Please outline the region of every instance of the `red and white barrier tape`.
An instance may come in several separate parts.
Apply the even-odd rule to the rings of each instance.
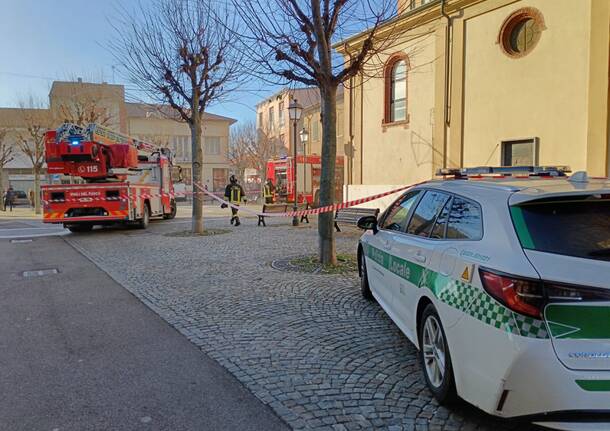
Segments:
[[[424,183],[424,182],[406,186],[396,189],[374,195],[346,202],[306,210],[302,210],[279,213],[259,213],[238,205],[233,204],[212,194],[212,193],[204,189],[199,185],[195,183],[196,186],[204,193],[212,197],[216,200],[233,208],[241,210],[257,216],[270,217],[290,217],[324,213],[346,208],[379,199],[386,196],[401,192]]]

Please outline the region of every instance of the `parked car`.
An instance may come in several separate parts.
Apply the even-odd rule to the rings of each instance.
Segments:
[[[13,205],[16,206],[30,206],[30,201],[26,193],[26,192],[20,190],[16,190],[14,191],[13,192]]]
[[[361,238],[358,251],[362,293],[365,298],[376,300],[401,330],[419,348],[419,359],[428,388],[442,404],[460,397],[490,414],[507,418],[524,417],[547,427],[569,430],[610,430],[610,180],[590,179],[582,172],[567,178],[562,171],[531,168],[525,178],[505,177],[496,179],[481,177],[481,171],[493,174],[507,170],[486,168],[478,170],[477,179],[468,179],[469,171],[453,172],[457,178],[432,181],[408,190],[377,219],[371,216],[362,218],[357,224],[367,230]]]

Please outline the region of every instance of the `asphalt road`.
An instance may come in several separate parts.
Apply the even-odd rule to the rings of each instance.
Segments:
[[[49,236],[55,236],[67,234],[69,231],[60,225],[48,225],[36,220],[20,220],[0,219],[0,240],[4,239],[21,238],[29,238]]]
[[[0,430],[47,430],[52,431],[85,430],[282,430],[288,427],[222,367],[204,354],[134,297],[59,237],[36,237],[30,242],[11,243],[9,239],[0,239]],[[23,271],[34,271],[24,277]]]

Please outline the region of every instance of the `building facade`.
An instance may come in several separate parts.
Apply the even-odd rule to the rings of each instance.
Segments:
[[[609,109],[609,43],[610,1],[601,0],[398,0],[398,16],[385,24],[379,36],[392,42],[367,68],[375,72],[370,76],[359,76],[345,92],[344,134],[353,151],[349,156],[354,168],[347,180],[354,191],[350,198],[379,186],[404,185],[428,179],[441,167],[468,167],[484,165],[569,165],[573,171],[584,170],[595,176],[607,176],[610,168]],[[361,33],[338,44],[336,48],[346,56],[358,48],[364,39]]]
[[[192,141],[190,129],[186,123],[177,120],[176,114],[167,106],[152,105],[136,103],[126,103],[127,123],[127,134],[154,144],[170,148],[174,156],[174,163],[182,168],[184,181],[187,185],[191,185],[192,171]],[[204,155],[203,172],[203,181],[210,191],[218,192],[223,191],[228,182],[230,165],[228,159],[228,151],[230,127],[236,121],[233,119],[205,112],[203,119],[203,151]]]
[[[259,134],[264,134],[264,139],[270,139],[274,144],[275,149],[274,153],[279,157],[281,157],[293,154],[294,133],[292,121],[290,121],[288,108],[291,102],[295,99],[306,110],[317,104],[319,107],[320,97],[317,88],[313,87],[298,89],[283,89],[260,102],[256,106],[256,127]],[[305,114],[303,114],[301,119],[297,126],[297,133],[302,130]],[[300,140],[297,135],[297,151],[301,152]]]
[[[191,137],[189,125],[178,119],[176,114],[167,106],[133,103],[125,103],[125,91],[123,85],[88,83],[79,80],[75,82],[53,82],[49,95],[48,108],[34,109],[26,108],[0,108],[0,127],[8,130],[7,140],[13,143],[13,159],[0,174],[4,176],[2,183],[5,188],[11,185],[14,189],[27,191],[34,188],[34,181],[31,161],[20,152],[16,144],[20,136],[28,137],[25,132],[28,122],[34,119],[45,128],[54,128],[65,121],[83,124],[97,122],[118,131],[158,145],[168,147],[174,152],[176,164],[183,168],[183,176],[186,184],[191,184]],[[236,120],[205,112],[203,126],[204,162],[203,167],[203,179],[209,190],[221,191],[228,182],[229,170],[228,152],[229,128]],[[44,174],[41,179],[43,184],[51,180]]]
[[[322,118],[319,92],[317,88],[307,88],[292,90],[284,89],[256,105],[257,113],[256,127],[259,132],[276,141],[276,157],[292,156],[293,152],[294,129],[292,123],[289,119],[288,107],[291,101],[296,99],[303,108],[300,120],[297,123],[297,154],[314,155],[321,155],[322,143]],[[344,136],[344,91],[342,85],[337,92],[337,156],[342,157],[350,151]],[[307,142],[303,143],[300,136],[302,131],[307,131]]]
[[[301,154],[304,150],[307,155],[321,155],[322,151],[322,117],[320,100],[315,103],[304,107],[301,118],[297,127],[299,132],[303,130],[307,131],[307,141],[305,146],[298,146],[298,153]],[[342,157],[350,150],[346,148],[346,143],[344,139],[344,129],[343,125],[344,117],[344,104],[343,87],[339,87],[337,94],[337,102],[336,106],[337,112],[337,156]]]

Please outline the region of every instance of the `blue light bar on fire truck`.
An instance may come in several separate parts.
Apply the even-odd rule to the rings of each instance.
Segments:
[[[507,177],[529,177],[533,176],[544,177],[563,177],[572,170],[567,166],[518,166],[502,167],[480,166],[481,167],[463,168],[447,168],[439,169],[436,174],[438,176],[452,176],[457,179],[479,178],[486,177],[498,178]]]

